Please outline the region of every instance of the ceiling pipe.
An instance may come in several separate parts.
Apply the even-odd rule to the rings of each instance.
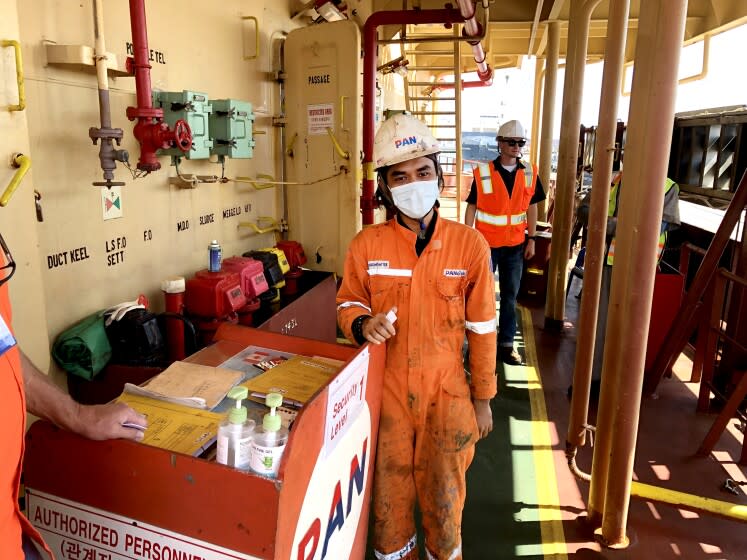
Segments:
[[[482,36],[481,24],[476,20],[476,6],[473,0],[457,0],[460,12],[464,19],[464,24],[463,33],[467,38],[471,37]],[[490,85],[492,82],[493,71],[486,61],[486,55],[484,50],[480,41],[468,41],[472,48],[474,59],[477,65],[477,73],[480,80]]]
[[[374,211],[377,206],[375,198],[375,187],[376,179],[373,158],[375,101],[376,89],[376,73],[378,57],[377,48],[377,35],[378,27],[384,25],[425,24],[452,24],[464,21],[463,15],[456,9],[440,9],[438,10],[418,10],[384,11],[375,12],[368,17],[364,26],[363,98],[363,182],[360,203],[363,226],[372,225],[374,221]]]
[[[157,171],[161,166],[156,155],[156,150],[175,147],[185,153],[191,148],[192,135],[189,125],[182,119],[176,120],[173,131],[163,120],[163,109],[153,107],[152,100],[148,42],[144,0],[129,0],[133,50],[134,56],[127,59],[127,70],[135,76],[137,107],[128,107],[126,113],[129,120],[138,120],[133,132],[141,147],[141,151],[137,166],[139,170],[147,172]]]

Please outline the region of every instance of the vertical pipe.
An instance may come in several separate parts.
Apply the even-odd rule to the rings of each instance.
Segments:
[[[568,50],[563,99],[563,114],[553,222],[553,239],[548,278],[548,295],[545,312],[545,328],[558,331],[562,328],[565,304],[565,277],[571,231],[578,150],[578,138],[581,121],[581,109],[584,77],[591,13],[601,0],[572,0],[569,22]]]
[[[375,204],[374,196],[375,186],[375,165],[373,159],[375,103],[377,55],[377,31],[379,25],[407,23],[419,24],[438,23],[456,23],[462,20],[458,10],[450,9],[441,10],[422,10],[418,11],[408,10],[400,12],[394,11],[385,11],[375,12],[368,17],[364,26],[363,94],[363,178],[361,204],[362,222],[364,226],[373,224]]]
[[[104,35],[103,0],[93,0],[93,14],[95,45],[94,61],[97,75],[98,97],[100,120],[100,128],[89,127],[89,136],[95,145],[99,141],[99,159],[104,178],[103,182],[94,182],[94,186],[104,186],[111,187],[116,185],[121,186],[125,183],[113,181],[116,167],[116,160],[127,161],[127,154],[126,150],[115,150],[112,141],[120,142],[123,135],[123,130],[111,128],[111,118],[110,97],[108,85],[107,65],[107,58]]]
[[[624,59],[630,0],[611,0],[609,13],[596,144],[593,166],[593,178],[584,271],[584,286],[579,317],[576,354],[573,378],[573,391],[567,439],[568,444],[578,447],[585,444],[584,426],[587,422],[590,388],[595,345],[595,341],[605,245],[607,213],[613,160],[619,95]],[[597,417],[597,439],[594,450],[589,500],[589,522],[598,524],[601,520],[611,435],[610,412],[613,405],[606,397],[613,394],[607,390],[602,396]]]
[[[151,67],[149,60],[147,29],[144,0],[129,0],[133,51],[135,82],[136,80],[136,93],[137,105],[139,109],[148,109],[152,107],[150,71]]]
[[[545,72],[542,117],[541,138],[539,166],[539,175],[545,183],[547,189],[549,186],[552,157],[552,146],[554,130],[554,119],[559,52],[560,22],[556,21],[548,21],[548,37]],[[547,211],[546,200],[538,205],[538,220],[543,221],[547,220]]]
[[[454,80],[454,97],[455,119],[455,135],[456,165],[455,169],[456,201],[456,211],[457,221],[462,222],[461,202],[463,157],[461,139],[462,139],[461,104],[462,89],[461,68],[461,41],[455,41],[454,64],[455,73]],[[459,26],[455,26],[454,31],[455,38],[459,36]]]
[[[100,120],[102,128],[111,128],[111,123],[107,67],[107,60],[104,36],[103,5],[103,0],[94,0],[93,6],[94,22],[95,48],[95,59],[99,97]]]
[[[609,318],[606,338],[611,347],[605,350],[605,372],[614,374],[614,378],[608,380],[617,393],[614,420],[615,432],[610,454],[610,465],[602,524],[602,540],[609,547],[627,546],[626,530],[639,417],[647,338],[651,308],[664,194],[663,187],[666,177],[670,151],[679,60],[687,12],[687,0],[672,0],[668,2],[642,2],[640,15],[626,149],[625,186],[621,191],[615,258],[611,288]]]
[[[545,66],[545,60],[541,59],[535,58],[535,76],[534,81],[533,104],[530,143],[530,162],[538,166],[539,138],[539,131],[541,114],[542,96],[542,85]]]

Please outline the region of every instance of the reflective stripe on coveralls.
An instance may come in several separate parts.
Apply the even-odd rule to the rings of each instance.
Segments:
[[[417,536],[415,533],[403,548],[394,552],[387,554],[382,553],[378,551],[374,551],[375,557],[378,560],[405,560],[411,552],[417,552]]]
[[[493,162],[479,164],[472,170],[477,190],[477,196],[475,218],[475,228],[483,234],[491,247],[517,246],[523,243],[527,220],[527,211],[536,188],[537,168],[527,161],[519,161],[510,197],[502,177],[495,167]],[[523,168],[518,167],[520,162]]]
[[[340,309],[341,309],[349,307],[358,307],[363,309],[370,313],[371,311],[370,307],[360,302],[346,302],[338,306],[338,313]]]
[[[473,457],[475,443],[479,435],[471,398],[488,400],[496,394],[495,359],[496,351],[494,282],[490,266],[490,251],[483,237],[471,227],[439,218],[429,243],[419,258],[415,250],[416,234],[393,220],[366,228],[353,239],[347,253],[342,284],[337,296],[339,325],[347,338],[354,341],[350,325],[361,312],[356,306],[343,305],[351,301],[369,305],[374,315],[397,307],[396,335],[388,340],[374,483],[373,511],[374,523],[374,546],[381,556],[404,550],[416,532],[414,516],[415,503],[418,498],[427,548],[439,560],[450,558],[461,545],[461,520],[466,490],[465,472]],[[471,386],[467,383],[461,351],[466,331],[470,349]],[[403,558],[418,558],[416,548]]]
[[[612,217],[616,217],[617,211],[618,197],[619,189],[622,179],[622,173],[618,173],[614,179],[611,187],[608,208],[608,218]],[[661,260],[667,237],[667,231],[662,231],[659,236],[657,250],[657,262]],[[608,247],[606,262],[607,266],[612,266],[614,262],[615,248],[615,237],[613,237]],[[677,183],[666,177],[664,193],[665,196]]]

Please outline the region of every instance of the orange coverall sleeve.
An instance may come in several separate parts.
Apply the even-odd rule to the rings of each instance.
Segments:
[[[367,264],[364,259],[361,244],[358,237],[352,240],[347,252],[344,265],[344,273],[342,283],[336,298],[338,325],[348,340],[356,342],[351,330],[352,323],[359,315],[372,315],[370,296],[367,279]]]
[[[489,246],[482,238],[480,247],[470,268],[470,275],[465,300],[465,314],[466,330],[469,347],[469,366],[471,374],[471,394],[474,399],[491,399],[497,394],[496,359],[497,343],[494,276],[492,271]]]

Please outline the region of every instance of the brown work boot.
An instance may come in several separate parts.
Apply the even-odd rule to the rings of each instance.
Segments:
[[[522,365],[522,359],[520,355],[513,347],[505,346],[499,347],[498,356],[499,360],[509,365]]]

